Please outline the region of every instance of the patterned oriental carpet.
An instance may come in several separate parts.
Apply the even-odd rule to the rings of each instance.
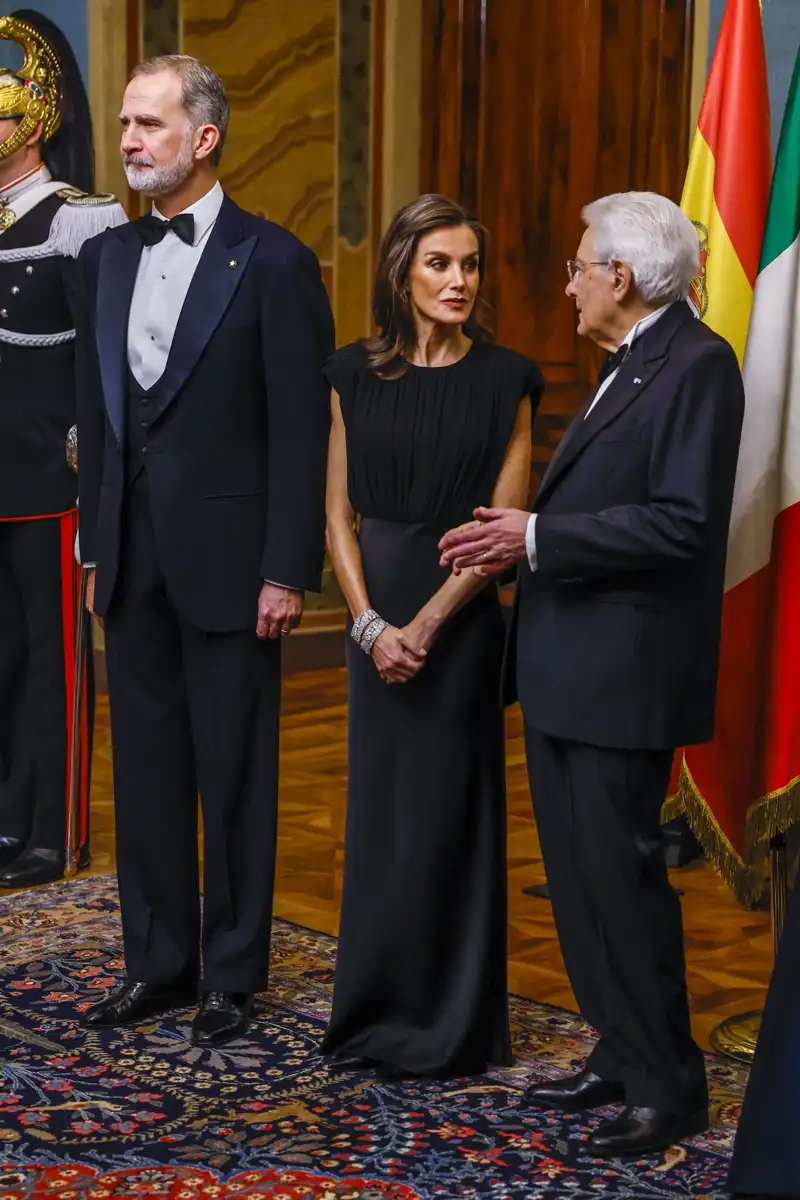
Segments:
[[[517,1067],[486,1076],[439,1082],[377,1083],[366,1078],[330,1077],[316,1051],[329,1008],[336,940],[276,921],[270,991],[259,999],[256,1021],[249,1036],[218,1051],[195,1050],[188,1041],[190,1012],[134,1029],[85,1032],[77,1023],[78,1014],[113,985],[123,969],[115,880],[94,877],[0,900],[0,1195],[7,1200],[104,1200],[115,1197],[157,1197],[163,1200],[259,1197],[281,1200],[445,1200],[624,1197],[628,1200],[688,1197],[718,1200],[724,1196],[728,1161],[744,1080],[742,1070],[714,1057],[707,1061],[715,1105],[712,1132],[657,1159],[624,1164],[592,1160],[582,1148],[595,1118],[569,1117],[527,1109],[521,1090],[536,1077],[555,1077],[582,1061],[593,1036],[577,1015],[518,998],[511,1000]]]

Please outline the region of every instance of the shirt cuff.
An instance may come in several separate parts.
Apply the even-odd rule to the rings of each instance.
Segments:
[[[533,513],[529,518],[526,531],[526,549],[529,566],[532,571],[537,570],[537,561],[535,529],[537,514]]]
[[[285,590],[301,591],[304,589],[298,589],[294,588],[290,585],[279,583],[275,581],[267,579],[264,579],[263,582],[271,585],[277,587],[281,588]]]

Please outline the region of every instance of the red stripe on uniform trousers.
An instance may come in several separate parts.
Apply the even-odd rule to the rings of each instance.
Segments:
[[[77,508],[72,508],[63,512],[51,514],[43,514],[35,516],[21,517],[0,517],[0,523],[60,519],[77,513]]]
[[[69,771],[71,758],[74,705],[75,663],[75,642],[80,589],[80,576],[81,568],[74,558],[75,539],[78,529],[78,517],[76,509],[60,517],[61,577],[62,581],[62,624],[64,643],[65,683],[67,732],[66,745],[67,758],[65,806],[65,847],[69,833]],[[79,734],[81,741],[81,773],[79,789],[79,844],[83,845],[86,838],[88,822],[88,719],[86,701],[86,672],[85,667],[82,683],[83,702],[81,706],[81,724]]]

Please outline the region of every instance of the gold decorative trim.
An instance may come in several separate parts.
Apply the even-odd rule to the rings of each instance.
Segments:
[[[87,193],[73,187],[69,186],[59,190],[56,194],[70,205],[81,207],[91,207],[109,205],[115,205],[119,203],[117,197],[112,193]]]
[[[59,90],[61,75],[59,60],[52,46],[33,25],[14,16],[0,16],[0,39],[15,41],[20,45],[24,54],[24,63],[17,74],[4,68],[0,94],[0,115],[4,118],[21,118],[12,133],[0,144],[0,158],[7,158],[23,147],[40,124],[42,128],[42,141],[48,141],[58,129],[60,122]]]
[[[764,869],[770,850],[770,842],[773,837],[786,831],[800,820],[800,775],[782,787],[765,795],[750,806],[746,815],[744,835],[745,857],[738,852],[720,826],[713,812],[697,786],[683,755],[677,792],[667,798],[662,808],[662,822],[684,815],[707,856],[742,904],[752,904],[763,893]]]

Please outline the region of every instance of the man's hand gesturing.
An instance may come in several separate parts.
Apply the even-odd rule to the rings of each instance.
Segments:
[[[474,511],[475,521],[446,533],[439,544],[441,552],[440,564],[444,567],[450,566],[455,574],[459,574],[462,570],[472,568],[482,577],[501,573],[526,557],[526,535],[530,513],[518,509],[479,508]]]

